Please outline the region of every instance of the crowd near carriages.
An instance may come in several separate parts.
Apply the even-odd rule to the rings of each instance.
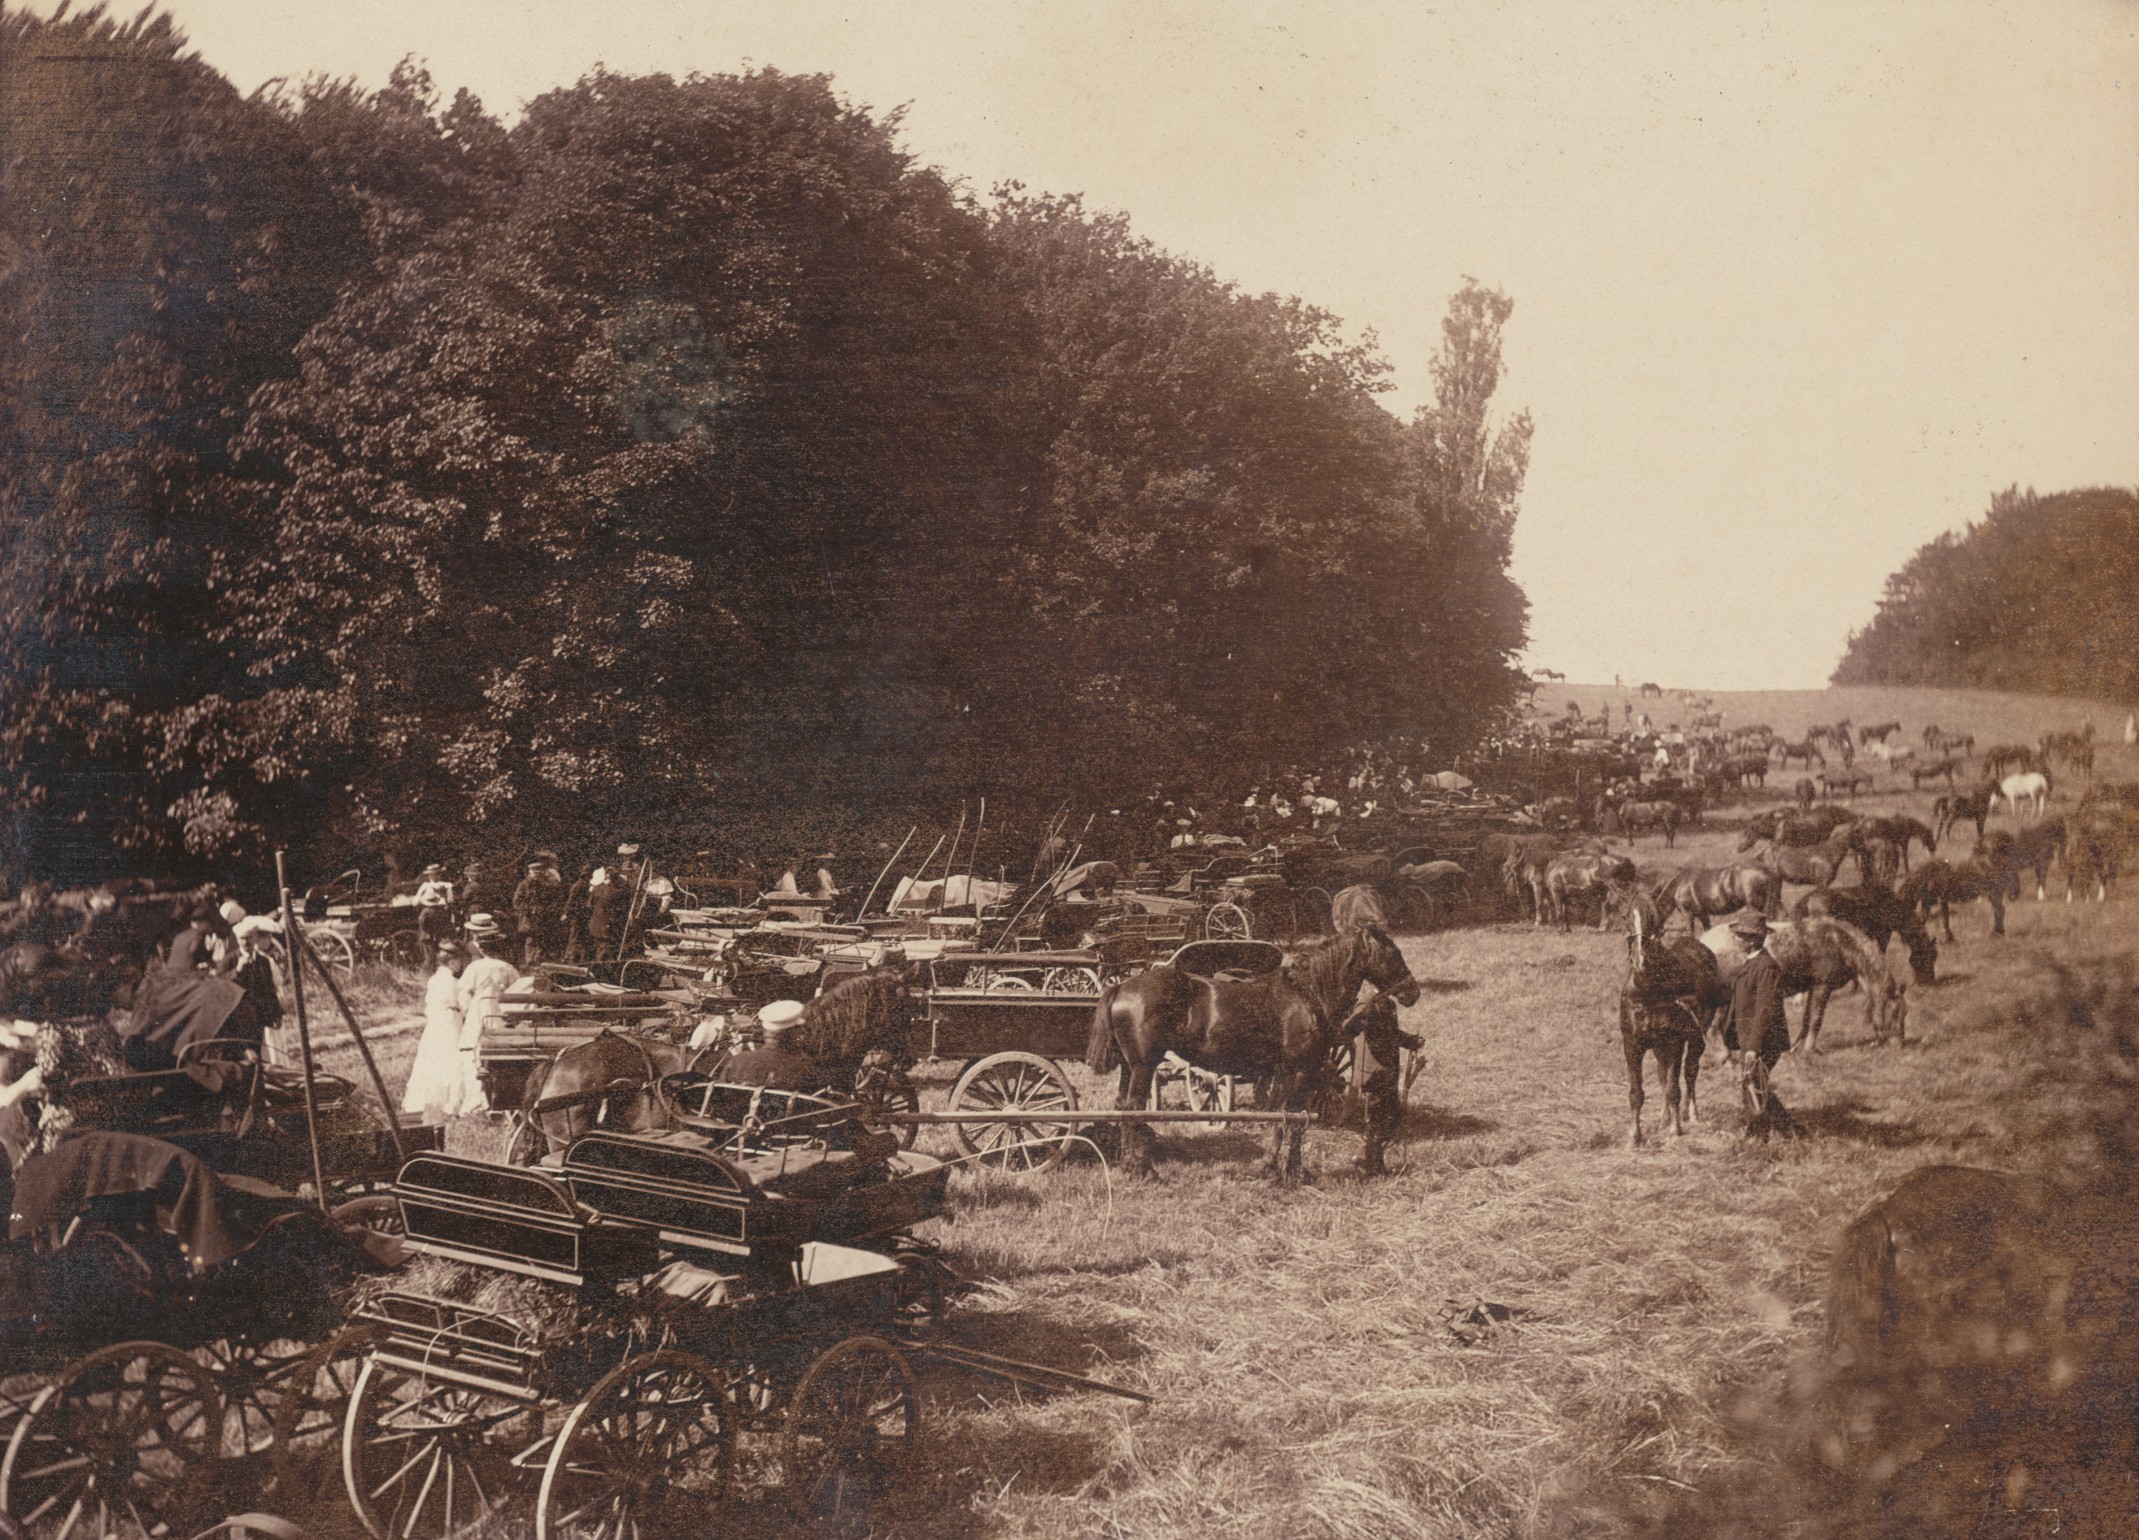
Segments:
[[[0,1505],[44,1534],[52,1514],[138,1503],[175,1533],[198,1483],[141,1483],[134,1449],[86,1431],[140,1383],[207,1406],[231,1396],[263,1429],[256,1448],[181,1451],[180,1462],[333,1494],[376,1532],[445,1533],[527,1519],[564,1534],[592,1504],[639,1516],[704,1515],[730,1496],[686,1456],[680,1482],[646,1474],[675,1452],[631,1416],[642,1401],[683,1409],[704,1440],[781,1440],[788,1502],[842,1523],[896,1472],[842,1443],[833,1377],[864,1375],[888,1430],[919,1416],[907,1363],[919,1355],[1041,1386],[1104,1389],[1045,1368],[962,1352],[936,1330],[946,1274],[912,1228],[946,1208],[948,1167],[913,1146],[927,1119],[946,1120],[962,1160],[1038,1173],[1093,1143],[1147,1165],[1152,1120],[1262,1121],[1278,1178],[1297,1177],[1307,1122],[1348,1108],[1363,1136],[1360,1166],[1383,1176],[1430,1022],[1401,1022],[1425,991],[1400,938],[1462,924],[1625,927],[1628,965],[1616,1000],[1635,1146],[1644,1143],[1645,1067],[1655,1062],[1672,1135],[1696,1125],[1703,1058],[1729,1053],[1747,1134],[1796,1132],[1785,1055],[1818,1052],[1835,996],[1859,990],[1874,1044],[1906,1039],[1912,991],[1935,983],[1958,909],[1985,900],[1998,936],[2013,901],[2106,899],[2139,844],[2139,788],[2087,779],[2077,797],[2039,765],[2084,760],[2085,734],[2055,735],[1999,776],[1939,797],[1933,822],[1820,793],[1851,745],[1866,752],[1847,780],[1901,789],[1900,723],[1836,724],[1787,743],[1764,727],[1655,728],[1634,711],[1533,719],[1443,768],[1422,744],[1387,745],[1226,783],[1157,786],[1126,807],[1010,817],[979,807],[930,831],[800,829],[774,841],[563,831],[523,848],[398,853],[315,883],[257,915],[217,888],[127,882],[56,892],[27,881],[0,914],[0,1012],[9,1020],[0,1141],[29,1211],[88,1241],[0,1256],[0,1295],[51,1320],[53,1290],[117,1289],[108,1322],[68,1321],[12,1441],[39,1455],[38,1480],[0,1483]],[[424,1033],[398,1106],[326,1077],[321,1101],[271,1060],[292,966],[334,977],[373,957],[426,975]],[[307,1307],[269,1323],[307,1350],[263,1375],[253,1331],[228,1313],[235,1277],[272,1278]],[[201,1222],[220,1227],[208,1268],[106,1276]],[[126,1252],[73,1221],[110,1213],[82,1173],[134,1172]],[[445,1122],[489,1115],[498,1159],[442,1154]],[[504,1441],[463,1438],[432,1415],[444,1385]],[[1760,789],[1777,758],[1825,766],[1786,800]],[[766,1393],[716,1413],[703,1389],[742,1371]],[[1113,1078],[1114,1107],[1081,1106],[1069,1064]],[[1722,858],[1687,860],[1678,836],[1707,822]],[[354,1389],[324,1418],[305,1399],[330,1381]],[[1967,758],[1966,739],[1937,733],[1943,775]],[[542,1479],[492,1487],[485,1474],[520,1461]],[[752,1356],[746,1334],[764,1329],[781,1351]],[[652,1321],[670,1348],[633,1350]],[[924,1104],[931,1063],[953,1073]]]

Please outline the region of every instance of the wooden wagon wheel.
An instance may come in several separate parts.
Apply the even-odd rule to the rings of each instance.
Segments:
[[[1322,1087],[1310,1097],[1308,1108],[1316,1123],[1340,1125],[1350,1120],[1358,1110],[1358,1100],[1354,1087],[1357,1064],[1354,1042],[1347,1041],[1339,1044],[1330,1056],[1328,1072]]]
[[[1077,1093],[1056,1065],[1037,1054],[1014,1050],[986,1056],[969,1066],[954,1085],[949,1102],[951,1111],[1075,1112]],[[963,1151],[997,1170],[1044,1171],[1060,1162],[1078,1125],[1072,1118],[1057,1121],[954,1123],[955,1135]]]
[[[304,937],[322,962],[335,972],[344,984],[353,977],[357,961],[356,949],[350,937],[338,930],[323,929],[304,931]]]
[[[1097,969],[1083,966],[1059,966],[1048,969],[1043,977],[1042,992],[1050,994],[1097,994],[1102,987]]]
[[[708,1532],[716,1509],[727,1498],[734,1467],[736,1417],[727,1386],[709,1363],[685,1353],[662,1351],[631,1359],[602,1378],[566,1418],[545,1465],[539,1490],[535,1533],[538,1540],[620,1540],[641,1535],[693,1535]]]
[[[812,1363],[795,1390],[784,1420],[782,1463],[788,1500],[797,1513],[836,1533],[859,1532],[866,1526],[868,1505],[897,1478],[918,1440],[923,1415],[915,1380],[902,1352],[884,1339],[859,1335],[840,1342]]]
[[[1204,938],[1214,940],[1252,940],[1252,925],[1248,914],[1240,905],[1230,902],[1222,902],[1212,906],[1205,914],[1203,928]]]
[[[394,966],[420,970],[425,966],[426,956],[420,931],[414,930],[397,930],[385,937],[379,946],[383,959]]]
[[[310,1345],[291,1338],[257,1341],[242,1337],[223,1337],[197,1347],[191,1357],[213,1376],[222,1408],[221,1456],[235,1460],[267,1453],[272,1447],[277,1411],[300,1366],[312,1350]]]
[[[370,1327],[351,1326],[313,1347],[295,1367],[275,1405],[270,1461],[277,1504],[283,1511],[310,1512],[339,1502],[343,1489],[339,1455],[342,1432],[355,1385],[373,1341]]]
[[[918,1134],[918,1124],[911,1122],[885,1123],[882,1115],[919,1113],[920,1101],[918,1091],[904,1071],[894,1066],[866,1064],[857,1071],[854,1088],[855,1118],[861,1127],[871,1132],[885,1132],[896,1136],[901,1150],[912,1149]]]
[[[1408,884],[1397,894],[1396,913],[1397,922],[1403,929],[1416,933],[1424,933],[1432,930],[1438,917],[1438,904],[1433,895],[1417,884]]]
[[[371,1358],[366,1360],[352,1392],[342,1439],[342,1468],[347,1495],[365,1529],[377,1540],[442,1540],[475,1532],[515,1506],[529,1479],[530,1440],[516,1437],[531,1419],[539,1426],[539,1414],[514,1399],[465,1386],[426,1380]]]
[[[337,1227],[360,1238],[367,1236],[387,1236],[399,1238],[407,1234],[404,1217],[398,1200],[388,1193],[374,1193],[347,1200],[331,1208],[329,1217]]]
[[[986,986],[985,992],[993,994],[1018,994],[1035,992],[1031,981],[1015,974],[992,975]]]
[[[1235,1110],[1237,1091],[1235,1077],[1202,1070],[1169,1053],[1155,1069],[1147,1105],[1154,1111],[1165,1109],[1167,1092],[1178,1086],[1181,1104],[1186,1110],[1221,1113]],[[1217,1131],[1228,1126],[1222,1119],[1202,1126]]]
[[[206,1495],[200,1473],[216,1456],[223,1413],[211,1375],[182,1352],[158,1342],[127,1342],[108,1347],[77,1362],[61,1379],[38,1394],[17,1424],[0,1467],[0,1507],[24,1534],[39,1540],[85,1540],[189,1531],[192,1512]]]

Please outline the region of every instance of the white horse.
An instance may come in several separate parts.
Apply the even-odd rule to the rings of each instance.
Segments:
[[[2023,798],[2032,801],[2034,814],[2039,817],[2043,813],[2050,789],[2050,780],[2046,773],[2038,771],[2011,774],[2002,779],[1992,797],[1993,807],[2001,798],[2010,809],[2017,813]]]

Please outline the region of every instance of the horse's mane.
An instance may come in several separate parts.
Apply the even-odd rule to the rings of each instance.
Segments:
[[[814,1059],[840,1061],[860,1058],[866,1051],[894,1034],[898,1023],[893,1000],[905,983],[903,970],[895,965],[873,968],[832,985],[808,1003],[803,1021],[794,1028],[789,1040],[795,1051]]]
[[[1353,930],[1329,937],[1312,938],[1293,951],[1284,965],[1284,973],[1293,986],[1326,1011],[1342,990],[1347,970],[1356,964],[1361,950],[1367,943],[1366,931]]]

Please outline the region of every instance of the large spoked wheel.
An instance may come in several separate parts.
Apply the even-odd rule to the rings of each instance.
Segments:
[[[16,1426],[0,1469],[0,1507],[25,1535],[40,1540],[82,1540],[188,1532],[208,1489],[203,1475],[216,1458],[223,1411],[210,1373],[179,1350],[156,1342],[118,1343],[81,1360],[59,1381],[40,1392]]]
[[[352,1393],[343,1436],[343,1474],[349,1498],[366,1530],[378,1540],[441,1540],[476,1533],[514,1505],[524,1489],[527,1474],[521,1434],[535,1414],[515,1400],[463,1386],[427,1381],[371,1358],[365,1362]]]
[[[1049,994],[1081,994],[1096,995],[1102,990],[1097,969],[1081,966],[1059,966],[1048,969],[1043,977],[1042,992]]]
[[[981,1058],[963,1073],[953,1087],[949,1105],[953,1112],[1075,1113],[1077,1103],[1076,1092],[1055,1064],[1040,1056],[1022,1051],[1008,1051]],[[1069,1138],[1078,1126],[1073,1118],[954,1123],[955,1136],[964,1151],[992,1168],[1014,1171],[1038,1171],[1053,1168],[1067,1152]]]
[[[1253,938],[1252,923],[1248,914],[1239,904],[1224,902],[1212,906],[1205,916],[1203,929],[1205,939],[1218,940],[1245,940]]]
[[[735,1417],[726,1387],[707,1363],[687,1354],[664,1351],[633,1359],[604,1377],[567,1417],[543,1471],[537,1510],[536,1540],[632,1540],[639,1536],[708,1534],[729,1488],[734,1463]]]
[[[425,962],[425,952],[420,932],[413,930],[395,931],[385,938],[382,944],[384,959],[394,966],[415,970],[421,970]]]
[[[1309,1099],[1309,1110],[1315,1123],[1341,1126],[1356,1117],[1360,1110],[1355,1084],[1357,1065],[1354,1043],[1348,1041],[1339,1045],[1330,1056],[1327,1073],[1321,1087]]]
[[[1229,1113],[1235,1109],[1236,1083],[1233,1077],[1202,1070],[1171,1054],[1167,1054],[1154,1071],[1148,1105],[1153,1111],[1174,1108],[1200,1112]],[[1223,1120],[1204,1125],[1208,1128],[1224,1128]]]
[[[357,960],[356,950],[350,938],[339,932],[330,930],[306,931],[306,938],[321,960],[346,984],[353,977]]]
[[[797,1513],[839,1534],[865,1531],[869,1504],[894,1482],[910,1455],[920,1433],[921,1407],[913,1373],[896,1347],[880,1338],[861,1336],[843,1340],[814,1361],[797,1386],[785,1418],[782,1457],[788,1500]]]
[[[910,1121],[884,1122],[884,1114],[914,1114],[920,1111],[919,1092],[904,1072],[894,1067],[866,1066],[857,1073],[855,1088],[856,1118],[862,1127],[871,1132],[889,1133],[897,1138],[900,1150],[912,1149],[920,1126]]]
[[[372,1336],[366,1327],[352,1327],[313,1347],[294,1369],[276,1403],[272,1433],[271,1464],[278,1507],[285,1512],[312,1512],[338,1502],[343,1490],[339,1445],[355,1385],[369,1351]]]
[[[279,1403],[294,1382],[297,1369],[311,1351],[309,1344],[286,1338],[263,1342],[245,1338],[221,1338],[197,1348],[191,1356],[214,1377],[223,1415],[220,1454],[232,1460],[266,1455],[271,1448]]]

